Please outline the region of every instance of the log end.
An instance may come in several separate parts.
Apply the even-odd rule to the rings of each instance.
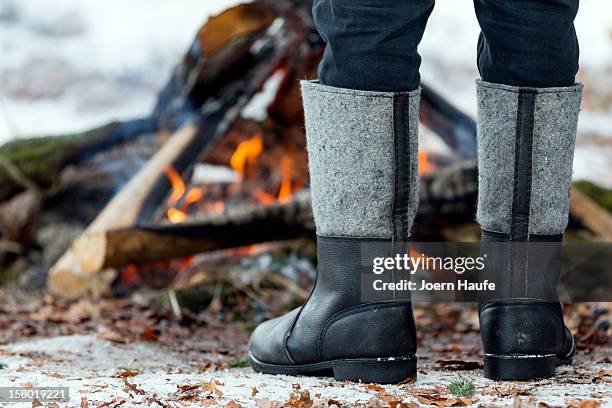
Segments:
[[[107,244],[106,233],[85,233],[73,242],[70,252],[72,252],[75,258],[75,262],[79,268],[87,274],[93,274],[101,270],[105,267],[105,263],[107,251],[106,248]]]
[[[92,293],[95,295],[101,295],[109,292],[112,277],[107,274],[92,274],[85,271],[80,265],[72,249],[70,249],[62,256],[50,270],[47,281],[48,287],[53,294],[70,299],[81,297],[88,293]]]

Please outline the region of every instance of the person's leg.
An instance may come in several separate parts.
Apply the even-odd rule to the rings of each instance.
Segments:
[[[316,26],[326,43],[325,54],[319,66],[319,80],[322,84],[337,87],[360,90],[392,92],[410,91],[419,87],[420,81],[419,69],[421,62],[417,49],[423,35],[428,18],[434,6],[434,0],[315,0],[313,6],[313,15]]]
[[[478,52],[478,63],[482,79],[477,83],[478,123],[479,193],[477,215],[482,232],[483,252],[491,251],[486,274],[500,285],[495,298],[481,303],[479,310],[482,340],[485,353],[485,377],[512,380],[538,378],[554,375],[555,365],[569,360],[575,350],[572,336],[563,323],[561,308],[553,292],[559,270],[558,257],[563,233],[567,225],[569,210],[569,194],[578,115],[580,108],[582,85],[575,83],[578,61],[578,47],[573,22],[577,12],[578,0],[475,0],[476,11],[482,29]]]
[[[318,29],[327,42],[327,50],[321,64],[319,81],[302,82],[302,90],[311,184],[312,204],[317,231],[318,267],[316,283],[305,305],[281,317],[264,323],[255,330],[250,343],[250,359],[255,370],[263,373],[302,374],[329,370],[336,379],[372,382],[397,382],[416,377],[416,334],[411,305],[407,300],[395,302],[366,298],[362,278],[372,276],[364,257],[380,245],[391,253],[392,243],[407,242],[418,201],[418,135],[419,87],[417,46],[434,0],[316,0],[314,6],[314,15]]]
[[[477,64],[483,81],[520,87],[564,87],[573,85],[578,68],[579,46],[573,22],[578,10],[579,0],[475,0],[476,14],[482,30],[478,42]]]

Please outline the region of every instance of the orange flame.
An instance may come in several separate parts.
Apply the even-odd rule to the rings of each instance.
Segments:
[[[164,167],[164,171],[170,182],[172,187],[172,192],[167,202],[169,206],[174,206],[181,198],[185,192],[185,184],[181,177],[178,173],[172,166],[166,165]]]
[[[181,177],[175,169],[169,165],[165,165],[164,171],[169,180],[172,187],[172,191],[170,196],[167,201],[169,208],[165,214],[170,222],[175,224],[183,222],[187,217],[187,208],[192,204],[201,200],[204,196],[204,190],[201,188],[191,188],[185,195],[186,189],[185,184]],[[184,196],[184,201],[180,207],[181,209],[176,208],[177,205]]]
[[[183,202],[183,207],[188,207],[188,206],[201,200],[204,196],[204,190],[201,188],[195,187],[190,189],[188,193],[186,195]]]
[[[419,171],[417,172],[421,175],[422,174],[426,174],[432,171],[433,169],[433,163],[429,160],[427,152],[419,148],[418,153],[418,165]]]
[[[214,202],[208,203],[203,207],[208,211],[219,213],[223,213],[225,206],[224,202],[220,201],[216,201]]]
[[[182,222],[187,218],[187,214],[183,211],[180,210],[173,207],[167,210],[167,217],[170,222],[174,224],[177,224]]]
[[[278,200],[281,202],[286,202],[291,198],[292,194],[292,186],[291,184],[292,174],[294,166],[294,162],[293,157],[289,154],[287,154],[282,157],[281,162],[281,171],[282,179],[281,186],[279,191]]]
[[[259,133],[253,137],[240,143],[230,159],[230,165],[240,176],[244,175],[247,163],[254,163],[258,157],[263,151],[263,136]]]
[[[265,204],[272,204],[276,202],[276,197],[260,189],[256,189],[253,193],[255,197],[260,203]]]

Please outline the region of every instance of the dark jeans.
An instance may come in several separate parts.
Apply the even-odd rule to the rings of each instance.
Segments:
[[[434,6],[434,0],[315,0],[313,7],[314,20],[319,31],[327,44],[324,56],[319,67],[319,80],[324,84],[346,88],[377,91],[403,91],[412,90],[419,86],[420,80],[419,70],[421,58],[416,49],[421,40],[430,14]],[[569,86],[574,84],[578,66],[579,48],[573,22],[578,10],[579,0],[474,0],[476,14],[482,31],[478,43],[478,66],[481,76],[485,81],[517,86],[536,87]],[[453,38],[449,36],[446,46],[452,47]]]

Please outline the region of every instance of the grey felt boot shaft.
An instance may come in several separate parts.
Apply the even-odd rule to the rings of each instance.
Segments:
[[[320,85],[316,82],[302,82],[313,208],[318,236],[317,243],[318,257],[317,278],[313,289],[304,306],[259,326],[252,335],[249,347],[251,364],[257,372],[295,375],[331,372],[337,380],[373,382],[399,382],[416,377],[416,336],[411,304],[404,300],[400,302],[364,302],[361,288],[363,275],[370,269],[363,263],[364,250],[376,241],[391,250],[395,243],[406,242],[416,209],[418,193],[417,130],[419,91],[404,93],[363,92]]]
[[[404,93],[373,92],[344,89],[321,85],[315,81],[302,81],[302,87],[314,214],[318,235],[333,236],[406,240],[418,206],[418,113],[420,90]]]
[[[553,235],[563,233],[567,225],[569,209],[569,195],[578,116],[580,109],[582,85],[558,88],[522,88],[477,81],[478,113],[479,195],[478,201],[477,219],[483,229],[493,232],[512,235],[518,218],[526,225],[524,239],[529,235]]]

